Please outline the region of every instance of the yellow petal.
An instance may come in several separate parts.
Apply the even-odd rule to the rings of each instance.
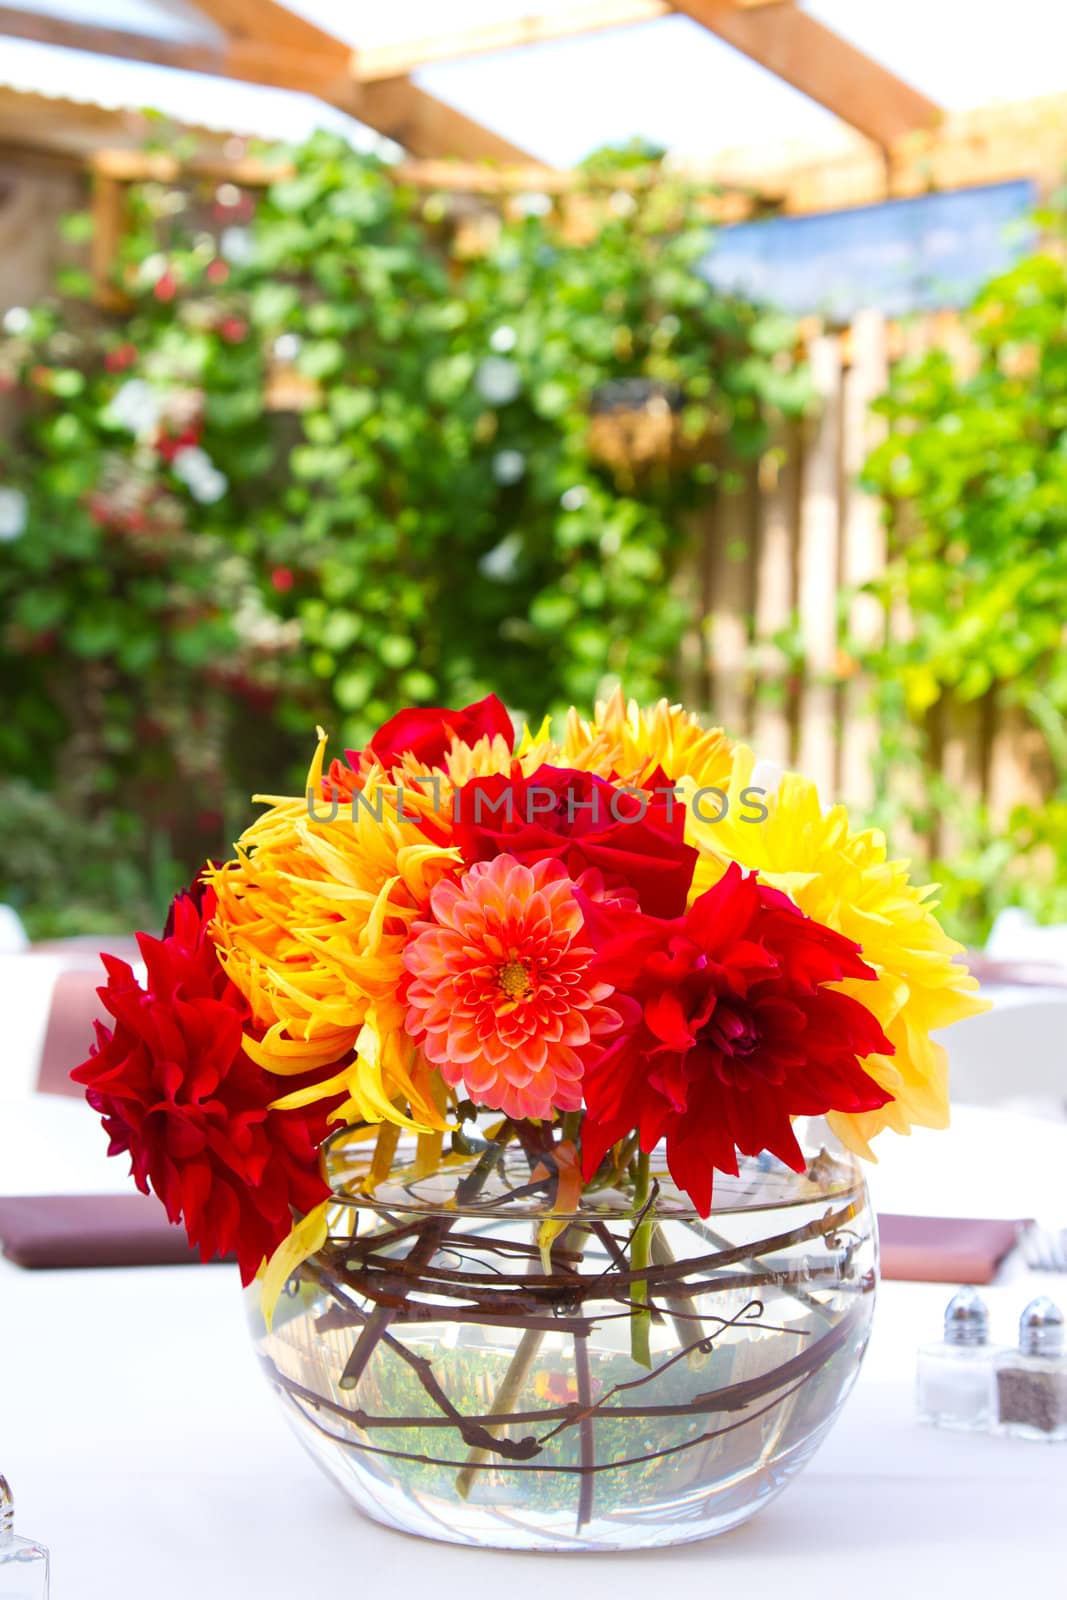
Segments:
[[[268,1333],[272,1331],[273,1317],[279,1298],[289,1279],[302,1264],[321,1249],[328,1236],[328,1211],[332,1202],[328,1200],[321,1203],[296,1224],[288,1236],[278,1245],[262,1273],[260,1283],[262,1312]]]
[[[543,1272],[547,1276],[552,1274],[551,1251],[552,1244],[559,1235],[565,1231],[569,1224],[566,1219],[545,1218],[539,1227],[537,1240]]]
[[[546,743],[550,740],[551,732],[551,715],[546,713],[536,735],[531,734],[529,726],[524,721],[522,737],[515,754],[518,759],[524,757],[532,748]]]

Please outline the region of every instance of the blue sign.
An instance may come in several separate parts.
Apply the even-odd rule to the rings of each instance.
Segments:
[[[821,314],[834,321],[848,321],[859,309],[876,308],[896,317],[913,311],[964,306],[987,279],[1011,267],[1032,245],[1034,230],[1029,218],[1036,201],[1035,185],[1026,179],[821,214],[777,217],[720,228],[700,271],[717,287],[795,314]]]

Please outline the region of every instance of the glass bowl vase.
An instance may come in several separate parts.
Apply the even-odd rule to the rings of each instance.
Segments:
[[[594,1188],[567,1214],[551,1209],[555,1188],[545,1168],[518,1151],[491,1146],[429,1166],[414,1140],[400,1142],[389,1174],[373,1184],[365,1145],[332,1151],[336,1205],[326,1243],[288,1282],[267,1331],[256,1283],[247,1292],[252,1333],[263,1368],[303,1446],[366,1514],[396,1529],[458,1544],[568,1551],[645,1548],[705,1538],[743,1522],[783,1489],[819,1446],[855,1381],[867,1340],[877,1281],[877,1233],[862,1174],[821,1122],[797,1126],[808,1168],[797,1175],[769,1156],[742,1160],[738,1177],[716,1177],[714,1210],[703,1219],[670,1180],[660,1151],[653,1156],[650,1194],[641,1208],[623,1189]]]

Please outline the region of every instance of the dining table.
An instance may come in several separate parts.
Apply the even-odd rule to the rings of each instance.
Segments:
[[[803,1473],[750,1521],[715,1540],[623,1553],[533,1555],[431,1543],[391,1531],[360,1515],[304,1453],[256,1366],[235,1267],[220,1265],[27,1271],[0,1259],[0,1467],[15,1491],[18,1529],[51,1548],[53,1600],[299,1600],[371,1594],[454,1600],[482,1590],[517,1600],[541,1600],[547,1589],[595,1600],[651,1595],[690,1600],[725,1594],[752,1600],[853,1594],[866,1600],[925,1600],[962,1590],[969,1600],[1001,1600],[1013,1590],[1067,1596],[1067,1445],[931,1429],[917,1420],[914,1391],[917,1348],[938,1338],[950,1284],[893,1281],[880,1285],[871,1341],[858,1380],[835,1425]],[[868,1178],[878,1210],[944,1216],[1024,1218],[1067,1224],[1067,1122],[985,1107],[959,1107],[951,1132],[884,1136]],[[82,1102],[39,1095],[0,1105],[0,1193],[118,1192],[129,1183],[122,1161],[107,1161],[100,1124]],[[1029,1271],[1016,1250],[986,1291],[994,1340],[1011,1344],[1024,1303],[1041,1293],[1067,1304],[1067,1277]]]

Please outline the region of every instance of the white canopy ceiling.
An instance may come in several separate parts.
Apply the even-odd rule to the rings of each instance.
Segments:
[[[544,161],[569,166],[600,145],[642,137],[687,157],[706,158],[727,147],[785,142],[834,143],[843,128],[831,114],[685,17],[669,16],[610,31],[424,67],[413,74],[416,84]],[[1067,90],[1067,9],[1044,0],[1014,0],[1009,25],[1002,9],[968,0],[803,0],[804,9],[949,110]],[[147,106],[210,125],[292,139],[323,123],[353,126],[349,120],[309,97],[33,43],[0,37],[0,80],[11,86],[109,105]],[[375,0],[296,0],[291,9],[357,47],[374,46],[527,15],[535,0]],[[19,9],[174,41],[217,45],[221,33],[189,0],[20,0]],[[567,9],[575,0],[536,0],[541,15]]]

